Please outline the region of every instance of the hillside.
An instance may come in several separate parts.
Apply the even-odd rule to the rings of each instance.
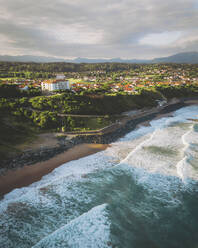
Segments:
[[[158,58],[155,59],[151,62],[156,63],[185,63],[194,64],[198,63],[198,52],[187,52],[185,53],[179,53],[168,57]]]
[[[87,58],[76,58],[72,60],[73,59],[65,59],[54,57],[37,56],[27,55],[18,56],[0,55],[0,61],[13,62],[32,62],[41,63],[58,62],[79,63],[134,63],[138,64],[145,63],[182,63],[197,64],[198,62],[198,52],[186,52],[182,53],[179,53],[171,56],[152,59],[153,60],[139,59],[127,59],[117,58],[107,59]]]

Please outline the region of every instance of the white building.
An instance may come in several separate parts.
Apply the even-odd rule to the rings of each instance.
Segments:
[[[56,77],[56,79],[50,80],[46,80],[41,83],[41,87],[43,91],[48,90],[46,91],[50,91],[63,90],[70,89],[70,85],[68,80],[66,80],[64,75],[60,74],[59,73]]]

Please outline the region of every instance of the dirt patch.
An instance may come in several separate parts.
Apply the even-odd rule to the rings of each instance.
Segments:
[[[45,147],[54,147],[58,146],[58,141],[56,133],[43,133],[41,134],[40,134],[32,141],[28,143],[21,144],[16,146],[17,149],[24,150],[30,150],[39,149]]]

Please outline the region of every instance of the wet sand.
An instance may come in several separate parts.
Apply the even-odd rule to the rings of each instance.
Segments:
[[[25,166],[21,168],[14,170],[10,170],[4,175],[0,176],[0,196],[10,192],[11,191],[16,188],[26,187],[34,182],[38,181],[45,175],[53,171],[54,169],[67,162],[81,158],[95,153],[106,149],[111,145],[103,144],[80,144],[62,153],[55,156],[48,160],[31,165]],[[172,112],[164,114],[159,114],[153,119],[158,119],[164,117],[172,116]],[[151,120],[148,120],[139,124],[136,129],[142,126],[149,126]]]
[[[72,160],[76,160],[83,157],[87,156],[106,149],[111,145],[97,144],[80,144],[46,161],[37,163],[32,165],[25,166],[22,168],[16,170],[12,170],[8,171],[5,175],[0,176],[0,196],[1,196],[11,191],[16,188],[19,188],[27,186],[33,183],[40,180],[43,176],[49,173],[59,166],[63,164]],[[131,117],[130,115],[125,119],[120,121],[120,124],[115,126],[115,130],[126,123],[130,119],[136,118],[137,116],[132,115]],[[155,120],[164,117],[171,117],[173,112],[163,114],[159,114],[152,120]],[[185,101],[186,105],[198,105],[198,100],[189,100]],[[148,111],[138,114],[138,117],[142,116],[149,113],[156,112],[157,108],[153,108],[153,110]],[[137,128],[141,126],[150,126],[150,120],[138,124]],[[110,127],[112,132],[113,127]]]
[[[0,197],[16,188],[19,188],[27,186],[33,183],[34,182],[38,181],[45,175],[49,173],[59,166],[63,164],[72,160],[76,160],[78,159],[95,153],[106,149],[110,145],[98,144],[80,144],[48,160],[31,165],[25,166],[21,168],[16,170],[12,170],[8,171],[5,175],[0,176]]]

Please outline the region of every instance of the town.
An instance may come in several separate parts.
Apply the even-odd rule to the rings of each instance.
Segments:
[[[3,65],[0,74],[0,83],[3,84],[15,85],[23,90],[28,90],[28,88],[35,88],[42,89],[42,91],[50,91],[51,93],[58,90],[71,90],[75,92],[82,91],[100,90],[102,87],[106,86],[110,92],[124,92],[132,95],[140,87],[149,88],[158,85],[166,85],[173,86],[189,84],[198,84],[198,71],[196,65],[180,64],[161,64],[129,65],[127,70],[127,64],[122,67],[117,65],[117,69],[114,68],[110,69],[108,65],[104,64],[102,69],[98,70],[90,70],[91,65],[87,65],[88,69],[86,68],[82,71],[66,71],[63,65],[63,71],[59,72],[60,71],[37,72],[29,71],[24,73],[24,71],[13,72],[3,71]]]
[[[83,133],[99,133],[105,128],[117,126],[129,118],[128,111],[132,119],[137,113],[149,113],[154,110],[162,108],[168,104],[173,100],[179,101],[186,97],[190,98],[197,97],[198,93],[198,74],[197,65],[183,64],[126,64],[112,63],[90,64],[48,63],[41,64],[35,63],[0,62],[0,117],[1,142],[0,147],[1,151],[0,156],[4,159],[18,149],[18,146],[23,143],[30,143],[30,141],[47,133],[51,136],[55,135],[60,136],[75,135]]]

